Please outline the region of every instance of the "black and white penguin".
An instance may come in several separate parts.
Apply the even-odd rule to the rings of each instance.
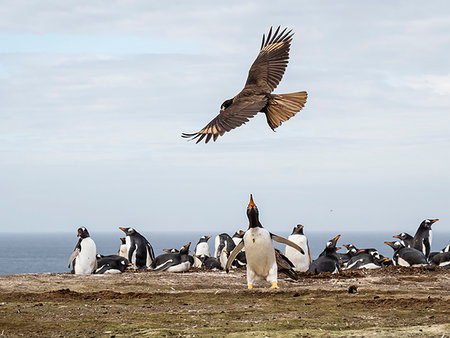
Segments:
[[[304,253],[302,249],[297,245],[286,239],[271,233],[265,229],[263,227],[259,220],[259,212],[253,200],[252,195],[250,195],[250,201],[247,210],[247,216],[249,220],[249,227],[244,236],[242,241],[233,249],[227,261],[226,268],[227,273],[232,263],[243,247],[245,250],[247,265],[247,280],[248,288],[252,290],[254,282],[258,279],[265,279],[271,283],[271,288],[278,289],[277,276],[278,269],[277,266],[274,247],[272,240],[289,245]]]
[[[228,234],[224,233],[223,233],[215,237],[215,252],[214,256],[221,262],[223,268],[225,268],[228,256],[224,251],[231,253],[232,251],[236,246],[232,238]]]
[[[393,236],[393,238],[396,238],[400,239],[401,243],[406,247],[413,247],[414,237],[407,233],[403,232],[401,233],[397,235]]]
[[[238,268],[242,268],[246,267],[247,262],[246,259],[245,251],[243,250],[241,250],[236,256],[235,258],[231,263],[230,267],[234,269]],[[226,254],[227,259],[227,261],[230,255],[232,253],[224,250],[223,252]]]
[[[347,252],[345,253],[336,253],[339,259],[340,264],[342,267],[346,267],[348,265],[347,264],[353,256],[357,255],[360,250],[357,248],[352,244],[347,244],[342,245],[347,249]]]
[[[383,268],[385,261],[386,261],[384,257],[381,257],[376,249],[365,249],[361,250],[349,260],[346,266],[343,270],[362,269],[374,269]]]
[[[431,252],[428,258],[428,261],[431,263],[435,255],[439,254],[440,253],[450,252],[450,244],[449,244],[440,251],[438,252]]]
[[[277,265],[278,273],[282,273],[294,280],[298,280],[298,276],[295,270],[295,267],[293,263],[284,255],[283,255],[281,251],[277,249],[275,249],[275,256]]]
[[[179,250],[175,248],[170,248],[172,249],[163,249],[164,252],[169,253],[179,253]]]
[[[284,254],[294,265],[294,271],[307,271],[312,260],[307,238],[303,233],[304,225],[299,224],[295,226],[291,234],[287,239],[302,248],[305,253],[304,255],[298,251],[289,246],[286,246]]]
[[[126,242],[125,238],[120,238],[121,242],[121,244],[118,251],[117,255],[128,259],[128,254]]]
[[[450,252],[446,251],[447,252],[442,252],[438,253],[432,258],[431,262],[430,262],[432,266],[438,266],[443,267],[449,269],[450,267]]]
[[[213,270],[213,271],[218,270],[223,270],[223,269],[220,262],[219,261],[216,257],[212,257],[204,255],[199,255],[201,256],[194,255],[194,258],[200,260],[202,263],[201,267],[205,267],[205,268]]]
[[[79,274],[92,274],[97,267],[96,252],[96,247],[95,243],[90,236],[88,230],[84,227],[80,227],[77,231],[79,239],[74,251],[69,259],[68,267],[73,263],[72,273]]]
[[[318,258],[312,262],[309,268],[309,272],[316,274],[325,272],[338,273],[341,271],[340,266],[339,259],[337,255],[336,251],[340,249],[339,247],[336,247],[337,240],[340,238],[340,234],[334,238],[328,241],[324,250]]]
[[[200,259],[195,256],[200,256],[204,255],[209,257],[210,255],[208,241],[211,237],[212,236],[202,236],[199,240],[194,250],[194,262],[193,267],[199,268],[203,265]]]
[[[134,228],[128,227],[127,228],[119,227],[119,229],[125,232],[126,236],[125,240],[127,248],[128,255],[127,259],[128,259],[135,269],[146,269],[151,263],[155,258],[153,249],[149,242],[147,241],[145,237],[138,233]]]
[[[419,226],[418,230],[414,236],[414,239],[412,247],[420,251],[424,254],[427,259],[431,251],[432,235],[432,231],[431,226],[440,219],[425,219]]]
[[[129,264],[128,259],[118,255],[111,255],[105,256],[97,253],[97,269],[95,270],[95,274],[112,274],[123,273],[127,268]]]
[[[191,243],[188,243],[180,249],[179,253],[167,253],[157,256],[152,262],[150,266],[154,271],[182,272],[185,272],[189,270],[192,264],[189,257],[188,252],[189,254],[189,248]]]
[[[234,235],[233,234],[232,239],[236,246],[237,245],[238,245],[243,238],[244,234],[245,236],[245,231],[241,230],[237,230],[239,231],[236,231]]]
[[[424,266],[428,264],[427,260],[424,254],[420,251],[414,248],[406,248],[401,242],[396,241],[392,242],[383,242],[389,246],[394,249],[393,259],[394,265],[404,266],[408,267],[409,266]]]

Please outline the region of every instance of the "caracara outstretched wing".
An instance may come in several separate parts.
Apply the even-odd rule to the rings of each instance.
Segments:
[[[244,91],[248,88],[258,87],[264,91],[270,93],[277,87],[283,76],[289,60],[289,52],[293,34],[291,30],[286,32],[286,28],[280,32],[280,28],[279,26],[272,35],[272,28],[270,28],[267,38],[263,35],[262,43],[260,52],[250,69]]]
[[[215,142],[217,138],[227,132],[248,122],[250,118],[254,117],[266,104],[267,100],[257,100],[256,102],[251,98],[243,98],[233,103],[218,115],[202,129],[199,132],[190,134],[185,133],[181,134],[183,138],[197,139],[196,144],[206,137],[205,142],[207,144],[212,137]]]

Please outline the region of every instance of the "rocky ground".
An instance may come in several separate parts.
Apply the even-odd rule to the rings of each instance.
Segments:
[[[390,267],[382,270],[372,271],[345,272],[339,275],[326,274],[315,276],[300,273],[298,281],[280,279],[280,290],[271,290],[267,282],[258,283],[253,290],[246,290],[245,270],[228,273],[196,270],[180,274],[157,272],[128,272],[121,275],[100,275],[78,276],[67,274],[28,274],[0,276],[0,335],[11,336],[116,336],[220,336],[240,336],[244,335],[267,336],[418,336],[450,337],[450,270]]]

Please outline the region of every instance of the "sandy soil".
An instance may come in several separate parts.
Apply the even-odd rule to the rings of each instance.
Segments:
[[[421,336],[450,337],[450,270],[390,267],[384,270],[347,272],[335,276],[328,274],[319,275],[299,274],[300,280],[280,279],[280,290],[270,290],[268,282],[261,282],[252,290],[246,290],[245,270],[233,271],[229,274],[195,269],[187,273],[177,274],[160,272],[128,272],[121,275],[100,275],[78,276],[67,274],[28,274],[0,276],[0,335],[11,336],[103,336],[107,337],[132,336],[223,336],[227,335],[284,336]]]

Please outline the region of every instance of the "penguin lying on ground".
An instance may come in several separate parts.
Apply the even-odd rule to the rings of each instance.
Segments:
[[[275,256],[275,252],[272,240],[292,246],[304,254],[304,250],[296,244],[286,239],[271,233],[265,229],[263,227],[259,220],[259,212],[253,200],[252,195],[250,195],[250,201],[247,210],[247,216],[249,220],[249,227],[244,236],[242,241],[235,247],[228,258],[226,265],[227,273],[232,263],[241,249],[245,248],[247,264],[247,279],[248,289],[252,289],[254,282],[258,279],[265,279],[271,283],[271,288],[279,289],[277,282],[277,265]]]
[[[126,242],[125,238],[120,238],[121,242],[121,244],[118,251],[117,255],[126,258],[128,258],[128,255]]]
[[[126,243],[128,255],[127,260],[132,264],[135,269],[147,269],[147,268],[155,258],[152,246],[150,244],[145,237],[140,234],[134,229],[130,227],[124,228],[119,226],[119,229],[125,232],[126,236]]]
[[[164,252],[169,253],[179,253],[179,250],[175,248],[170,248],[172,249],[163,249]]]
[[[241,250],[242,251],[238,252],[235,258],[231,263],[230,267],[234,269],[239,268],[243,268],[245,267],[247,263],[246,258],[245,251]],[[222,251],[226,254],[227,261],[229,257],[231,253],[232,252],[225,251],[226,250]]]
[[[281,251],[277,249],[275,249],[275,255],[278,272],[278,273],[282,273],[294,280],[298,280],[298,276],[295,270],[294,269],[295,267],[293,263],[284,255],[283,255]]]
[[[223,268],[225,267],[227,260],[228,255],[224,252],[232,252],[232,251],[236,246],[232,238],[228,234],[224,233],[223,233],[215,237],[215,252],[214,256],[221,262]]]
[[[442,252],[435,255],[434,256],[431,261],[431,265],[443,267],[449,269],[450,267],[450,252],[446,251],[448,252]]]
[[[342,245],[347,249],[347,252],[345,253],[336,253],[339,260],[339,262],[342,267],[346,267],[351,258],[359,253],[360,250],[357,248],[352,244],[350,244],[344,245],[346,244]]]
[[[412,247],[413,245],[414,239],[415,238],[407,233],[403,232],[397,235],[393,236],[393,238],[397,238],[400,239],[401,243],[406,247]]]
[[[307,271],[312,261],[312,259],[307,239],[303,232],[304,226],[299,223],[293,230],[291,234],[287,239],[302,248],[305,253],[306,254],[302,254],[298,251],[289,246],[286,246],[284,255],[294,264],[294,271]]]
[[[324,250],[317,259],[312,262],[309,268],[309,272],[316,274],[325,272],[338,273],[341,271],[338,257],[336,251],[340,249],[339,247],[336,247],[337,240],[340,238],[340,234],[334,238],[328,241]]]
[[[202,264],[201,267],[204,267],[208,269],[215,270],[223,270],[223,269],[219,261],[216,257],[211,257],[204,255],[199,255],[201,256],[194,255],[194,258],[199,260]]]
[[[428,261],[430,262],[432,261],[434,256],[440,253],[450,252],[450,244],[445,247],[439,252],[431,252],[429,256]]]
[[[364,250],[359,250],[359,252],[349,260],[346,266],[343,270],[360,269],[373,269],[382,268],[388,259],[380,256],[377,250],[373,249],[362,249]]]
[[[97,264],[98,268],[95,270],[95,274],[111,274],[122,273],[126,270],[129,265],[128,259],[118,255],[112,255],[104,256],[100,254],[97,254]]]
[[[440,219],[426,219],[420,224],[418,229],[415,235],[412,247],[422,252],[428,260],[431,249],[432,237],[432,231],[431,226]]]
[[[427,260],[422,252],[414,248],[407,248],[400,242],[397,241],[393,242],[383,242],[393,248],[394,251],[393,258],[394,265],[407,266],[405,267],[412,266],[424,266],[428,264]]]
[[[73,262],[73,267],[71,272],[77,274],[92,274],[97,267],[96,252],[96,247],[95,243],[90,236],[88,230],[84,227],[79,227],[77,233],[78,231],[77,237],[78,235],[79,239],[74,251],[70,257],[68,264],[69,268]]]
[[[178,253],[167,253],[157,256],[152,262],[150,266],[154,271],[182,272],[185,272],[189,270],[192,264],[189,257],[188,252],[189,254],[189,249],[191,242],[182,247]]]
[[[210,255],[208,241],[211,237],[212,236],[202,236],[199,240],[194,250],[194,262],[193,267],[197,267],[198,268],[202,266],[202,263],[200,259],[195,256],[199,256],[204,255],[209,257]]]

